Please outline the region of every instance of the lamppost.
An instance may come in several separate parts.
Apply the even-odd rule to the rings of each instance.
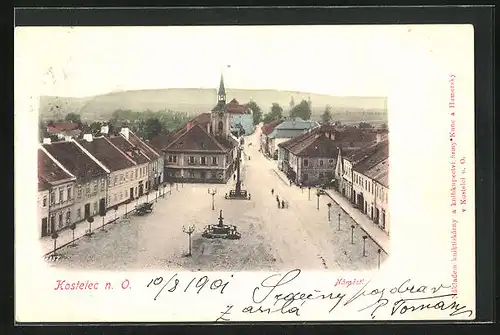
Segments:
[[[363,237],[362,235],[363,241],[363,257],[366,257],[366,240],[368,236],[364,235]]]
[[[181,186],[183,189],[184,184],[183,186],[184,182],[184,178],[182,175],[181,180]]]
[[[130,199],[127,199],[125,202],[125,217],[126,217],[128,216],[127,205],[130,204]]]
[[[188,236],[188,245],[189,247],[187,256],[191,256],[191,236],[193,233],[195,229],[195,226],[193,225],[191,225],[188,227],[183,226],[182,228],[183,232],[187,234]]]
[[[170,189],[169,193],[170,191],[170,196],[172,194],[172,190],[173,182],[171,182],[169,183]]]
[[[56,249],[57,239],[59,236],[57,232],[55,230],[53,233],[52,231],[51,237],[54,241],[54,245],[53,256],[57,255],[56,254]]]
[[[116,223],[117,217],[117,213],[118,207],[116,204],[113,208],[115,212],[114,213],[114,223]]]
[[[145,195],[146,193],[146,202],[148,202],[148,199],[149,191],[150,190],[146,191]]]
[[[75,238],[75,234],[74,230],[76,229],[76,223],[71,223],[69,227],[72,231],[72,245],[70,246],[75,247],[75,242],[74,244]]]
[[[214,197],[217,192],[217,189],[213,188],[215,189],[210,189],[209,187],[208,191],[208,195],[209,193],[212,197],[212,210],[215,210],[214,203]]]
[[[354,244],[354,240],[353,239],[354,235],[354,231],[355,225],[351,225],[351,244]]]
[[[88,217],[87,220],[88,223],[89,221],[89,230],[88,235],[90,236],[92,233],[92,222],[94,222],[94,221],[93,217]]]
[[[311,188],[309,185],[308,190],[308,200],[311,200]]]
[[[340,231],[340,221],[341,215],[339,212],[338,217],[338,231]]]
[[[319,210],[319,202],[321,194],[319,190],[319,188],[316,192],[317,200],[317,210]]]
[[[380,269],[381,257],[381,250],[380,247],[377,251],[378,255],[378,269]]]
[[[328,220],[330,223],[331,219],[331,208],[332,204],[330,203],[327,204],[328,208]]]

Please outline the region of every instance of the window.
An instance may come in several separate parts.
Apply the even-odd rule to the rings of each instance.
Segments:
[[[212,165],[217,165],[217,158],[218,157],[214,156],[212,158]]]
[[[195,157],[193,156],[189,156],[189,160],[188,163],[190,164],[194,164],[195,162]]]
[[[82,189],[80,185],[79,185],[77,189],[77,198],[80,199],[81,199],[82,195]]]
[[[59,215],[58,229],[61,229],[63,226],[63,215],[61,212]]]
[[[70,224],[71,222],[71,211],[68,211],[66,214],[66,224]]]
[[[82,209],[78,208],[76,213],[76,217],[77,219],[81,219],[81,210]]]
[[[190,171],[190,177],[193,178],[195,177],[195,175],[194,171]]]
[[[116,192],[113,197],[114,198],[114,202],[116,202],[118,200],[118,196]]]
[[[328,162],[330,166],[333,166],[334,162],[334,160],[333,159],[329,159]]]
[[[308,174],[303,174],[303,181],[306,182],[308,181]]]
[[[105,189],[105,179],[101,179],[101,191],[104,191]]]
[[[207,172],[204,171],[200,172],[200,177],[203,179],[207,178],[206,177],[206,173]]]
[[[123,174],[120,174],[119,179],[119,183],[122,184],[123,180]]]
[[[319,173],[319,179],[320,181],[324,179],[324,174],[323,173]]]
[[[115,186],[118,182],[118,176],[115,175],[113,181],[113,186]]]
[[[309,167],[309,164],[308,159],[304,159],[303,161],[303,165],[307,167],[308,165]]]
[[[109,197],[108,195],[107,201],[108,205],[111,204],[111,200],[112,200],[110,195]]]
[[[96,194],[98,190],[98,185],[96,181],[93,186],[93,194]]]
[[[98,210],[98,204],[99,203],[95,202],[93,204],[93,213],[96,214]]]
[[[123,198],[123,193],[121,190],[119,199],[122,200]]]
[[[47,196],[44,196],[43,199],[43,207],[45,208],[47,205]]]
[[[201,165],[206,165],[206,157],[201,157]]]
[[[138,177],[138,169],[136,169],[135,172],[135,179],[139,178]]]
[[[319,166],[322,167],[323,165],[323,161],[321,158],[319,161]]]
[[[125,198],[129,197],[128,196],[128,192],[129,191],[125,190]]]
[[[60,203],[64,202],[64,190],[61,188],[59,191],[59,196],[58,203]]]
[[[67,199],[70,200],[71,200],[72,196],[72,188],[71,186],[67,186]]]
[[[216,172],[212,171],[211,173],[211,177],[212,179],[216,179],[217,177]]]
[[[88,182],[86,185],[86,196],[89,196],[90,194],[90,185]]]

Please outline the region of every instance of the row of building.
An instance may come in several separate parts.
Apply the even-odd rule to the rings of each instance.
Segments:
[[[137,198],[158,187],[164,180],[163,171],[163,156],[127,128],[122,128],[119,134],[112,136],[108,134],[108,127],[104,126],[101,130],[101,135],[97,137],[87,134],[83,135],[83,139],[66,138],[61,141],[53,142],[45,138],[38,150],[38,187],[39,217],[41,221],[39,227],[39,234],[43,237],[68,226],[99,214],[104,214],[107,210],[128,200]]]
[[[388,131],[380,129],[363,129],[330,125],[318,125],[278,144],[278,155],[277,160],[278,168],[284,172],[292,183],[306,187],[319,186],[317,187],[329,186],[334,188],[374,222],[382,230],[389,234],[389,213],[388,204],[389,182],[389,148]],[[274,122],[274,130],[272,124],[264,126],[267,133],[271,133],[283,122]]]

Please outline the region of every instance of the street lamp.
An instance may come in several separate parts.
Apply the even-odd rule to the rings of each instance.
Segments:
[[[115,212],[114,215],[114,223],[116,223],[117,217],[117,213],[118,207],[116,204],[113,208]]]
[[[381,250],[380,247],[377,251],[378,255],[378,269],[380,269],[381,257]]]
[[[75,232],[74,232],[76,228],[76,223],[71,223],[69,227],[72,231],[72,247],[76,246],[75,245],[74,240],[75,242]]]
[[[145,195],[146,193],[146,202],[148,202],[148,199],[149,191],[150,190],[146,191]]]
[[[195,226],[193,225],[191,225],[188,227],[183,226],[182,228],[183,232],[187,234],[188,235],[188,239],[189,247],[187,256],[191,256],[191,236],[195,230]]]
[[[328,208],[328,220],[330,223],[331,219],[331,208],[332,204],[330,203],[327,204]]]
[[[338,217],[338,231],[340,231],[340,221],[341,215],[339,212]]]
[[[94,223],[94,221],[93,217],[88,217],[87,220],[88,223],[89,221],[89,230],[88,234],[89,236],[92,234],[92,230],[91,226],[93,221]]]
[[[56,249],[57,239],[59,236],[57,232],[55,230],[53,233],[52,231],[51,237],[54,241],[54,245],[53,256],[57,255],[56,254]]]
[[[130,202],[130,198],[126,200],[125,203],[125,217],[129,216],[128,215],[128,212],[127,207],[129,203],[130,205],[131,200]]]
[[[181,186],[183,189],[184,184],[183,186],[184,182],[184,178],[182,175],[181,180]]]
[[[320,194],[319,188],[316,193],[317,199],[317,210],[319,210],[319,201],[321,193]]]
[[[214,189],[209,188],[208,191],[208,195],[209,193],[212,197],[212,210],[215,210],[214,203],[214,197],[217,192],[217,189],[214,188]]]
[[[362,235],[363,241],[363,257],[366,257],[366,240],[368,236],[364,235],[363,237]]]
[[[311,188],[309,185],[308,190],[308,200],[311,200]]]
[[[351,225],[351,244],[354,244],[354,238],[353,240],[354,236],[354,231],[355,225]]]

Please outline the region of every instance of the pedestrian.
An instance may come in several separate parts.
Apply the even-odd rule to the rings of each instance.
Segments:
[[[274,195],[274,189],[272,189],[271,192],[272,195]]]
[[[277,200],[277,204],[278,208],[281,208],[281,204],[279,200]]]
[[[281,201],[282,209],[286,208],[285,207],[285,201],[283,200]]]
[[[236,175],[234,173],[233,178],[234,181],[236,179]]]
[[[292,186],[292,180],[291,179],[289,180],[290,186]]]
[[[276,197],[277,202],[280,202],[279,197],[277,194]]]

